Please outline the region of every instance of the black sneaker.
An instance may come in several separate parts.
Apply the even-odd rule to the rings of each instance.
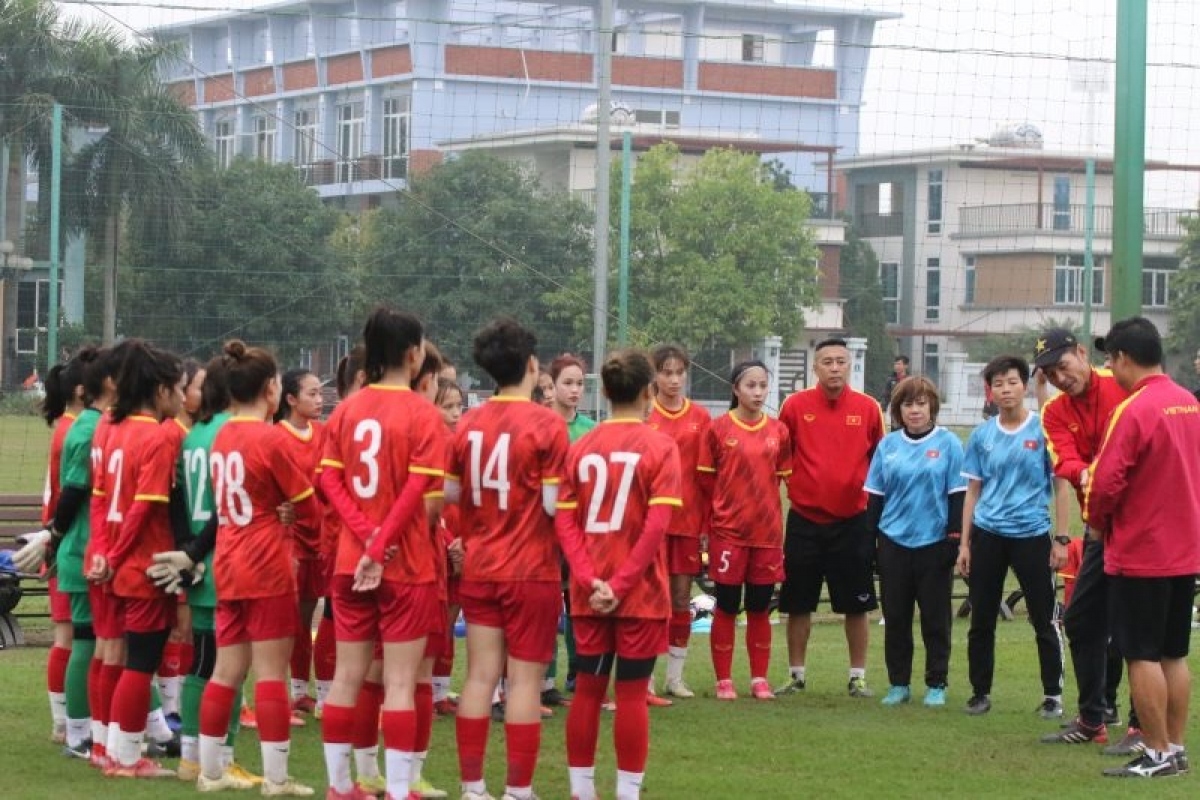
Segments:
[[[571,702],[555,687],[545,690],[541,694],[541,704],[548,707],[561,706],[568,706]]]
[[[144,756],[152,760],[167,758],[179,758],[181,754],[181,740],[179,734],[174,734],[171,738],[161,741],[147,740],[143,746]]]
[[[991,703],[988,695],[973,695],[968,701],[964,710],[966,714],[976,716],[982,715],[988,713],[991,709]]]
[[[493,722],[503,723],[505,720],[505,704],[502,702],[492,703],[491,712],[491,718]]]
[[[1139,728],[1127,728],[1125,735],[1116,743],[1110,745],[1103,750],[1103,755],[1116,756],[1134,756],[1140,754],[1145,748],[1143,736]]]
[[[1037,709],[1038,716],[1045,720],[1061,719],[1063,715],[1063,706],[1060,697],[1052,697],[1046,696]]]
[[[1103,770],[1103,775],[1109,777],[1139,777],[1148,778],[1177,776],[1179,773],[1175,758],[1169,755],[1160,761],[1154,759],[1146,752],[1122,766]]]
[[[1102,723],[1098,726],[1093,727],[1076,718],[1069,725],[1058,732],[1045,735],[1041,737],[1040,742],[1048,744],[1080,744],[1092,742],[1099,743],[1107,743],[1107,727]]]
[[[1181,750],[1175,753],[1171,756],[1175,763],[1176,771],[1180,774],[1184,774],[1189,772],[1190,766],[1186,752]]]

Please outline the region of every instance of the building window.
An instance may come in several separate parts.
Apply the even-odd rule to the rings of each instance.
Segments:
[[[927,194],[928,208],[927,229],[928,233],[940,233],[942,224],[943,187],[941,170],[929,170],[928,175],[928,189]]]
[[[383,137],[384,179],[405,179],[407,175],[409,152],[409,127],[410,99],[406,97],[384,99],[383,105]]]
[[[889,324],[899,324],[900,291],[899,272],[899,264],[895,262],[881,262],[880,267],[880,274],[885,322]]]
[[[1070,176],[1056,176],[1054,180],[1053,217],[1053,230],[1071,230],[1070,183]]]
[[[337,107],[337,149],[338,159],[336,167],[336,182],[345,183],[356,179],[355,170],[362,153],[364,126],[363,103],[358,102],[344,104]]]
[[[1084,260],[1082,255],[1071,255],[1061,254],[1055,256],[1054,289],[1054,305],[1083,305],[1085,296],[1084,291]],[[1104,305],[1104,270],[1098,266],[1093,266],[1091,302],[1093,306]]]
[[[938,344],[926,342],[924,346],[923,351],[923,359],[922,374],[939,386],[941,385],[940,374],[940,353]]]
[[[925,320],[930,321],[936,321],[940,319],[940,297],[941,291],[940,268],[940,258],[928,258],[926,269],[926,303]]]
[[[234,123],[231,119],[216,122],[214,138],[216,160],[218,168],[227,168],[231,166],[234,158],[236,139],[234,131]]]
[[[1160,269],[1144,268],[1142,275],[1142,306],[1148,308],[1167,308],[1170,296],[1170,285],[1173,269]]]
[[[744,34],[742,37],[742,62],[762,62],[764,59],[765,47],[765,36],[760,34]]]
[[[276,120],[274,116],[259,116],[254,119],[254,157],[260,161],[271,162],[275,161]]]
[[[680,111],[638,109],[633,112],[636,124],[649,125],[664,128],[680,128]]]
[[[964,304],[971,305],[975,304],[976,281],[976,265],[974,256],[966,256],[964,262]]]
[[[293,128],[294,134],[293,163],[305,172],[316,160],[317,112],[313,109],[300,109],[295,111]]]

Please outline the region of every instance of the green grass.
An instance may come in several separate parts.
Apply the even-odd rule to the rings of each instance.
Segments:
[[[1056,727],[1033,714],[1040,697],[1032,631],[1021,619],[998,626],[998,666],[992,713],[976,719],[960,712],[970,692],[966,684],[966,623],[956,619],[949,708],[930,711],[919,704],[886,710],[875,700],[856,700],[845,696],[845,647],[840,624],[817,624],[813,636],[806,693],[768,704],[746,699],[722,704],[713,699],[707,636],[696,636],[686,676],[703,697],[652,711],[651,753],[644,796],[653,798],[846,797],[908,798],[945,796],[1018,798],[1111,796],[1196,797],[1197,776],[1151,782],[1104,780],[1098,771],[1120,761],[1102,756],[1096,746],[1046,746],[1036,742],[1039,735]],[[82,763],[64,760],[47,740],[49,726],[44,689],[44,648],[0,652],[0,727],[5,737],[0,773],[0,797],[64,799],[120,796],[124,800],[194,797],[194,789],[173,782],[117,783],[101,778]],[[568,797],[564,749],[565,709],[545,723],[535,789],[548,800]],[[324,770],[317,727],[312,724],[293,733],[292,770],[299,779],[324,790]],[[428,774],[436,784],[451,791],[458,786],[452,720],[436,720]],[[611,797],[615,781],[610,714],[604,716],[597,773],[602,796]],[[498,794],[503,787],[504,751],[499,726],[493,726],[487,773],[490,789]],[[882,663],[882,629],[873,625],[868,680],[880,695],[887,685]],[[255,769],[259,764],[256,735],[249,731],[239,739],[239,760]],[[773,677],[780,680],[787,670],[781,627],[776,627]],[[740,629],[734,676],[741,692],[748,691],[742,638]],[[1200,725],[1191,723],[1190,740],[1200,743]],[[1074,693],[1068,676],[1068,701]]]
[[[30,415],[11,415],[0,415],[0,493],[22,494],[27,493],[39,493],[44,489],[50,433],[42,418]]]

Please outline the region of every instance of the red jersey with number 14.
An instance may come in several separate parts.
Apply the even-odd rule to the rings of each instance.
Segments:
[[[587,543],[587,551],[598,578],[610,580],[629,559],[642,532],[650,506],[659,505],[682,506],[680,460],[676,444],[667,435],[651,430],[636,420],[608,420],[572,445],[558,501],[559,513],[573,513]],[[654,557],[612,616],[623,618],[667,619],[671,610],[665,549],[659,546]],[[572,579],[570,613],[574,616],[600,616],[588,605],[592,588]]]
[[[668,531],[669,535],[684,536],[698,538],[705,523],[708,499],[702,489],[700,477],[697,471],[701,449],[713,421],[709,411],[685,398],[683,406],[673,413],[654,401],[647,423],[654,429],[663,432],[675,441],[680,455],[682,507],[676,510]]]
[[[543,485],[558,485],[569,448],[566,423],[552,411],[521,397],[497,396],[463,416],[458,425],[448,467],[448,477],[461,483],[459,534],[465,547],[463,579],[471,581],[556,581],[560,580],[559,551],[553,520],[543,509]]]
[[[445,425],[435,405],[406,387],[370,384],[341,403],[327,422],[325,452],[321,462],[323,470],[338,470],[347,490],[365,516],[380,526],[398,500],[410,475],[425,475],[436,479],[425,496],[440,495],[445,455]],[[435,545],[435,534],[430,528],[423,506],[402,524],[394,542],[400,550],[384,564],[383,579],[410,584],[435,583],[439,574],[437,560],[443,557],[442,547]],[[337,547],[335,575],[353,575],[366,547],[344,523]]]
[[[776,419],[765,415],[754,424],[743,422],[732,411],[713,422],[700,457],[699,471],[715,474],[710,525],[712,535],[745,547],[782,547],[782,514],[778,482],[791,474],[791,444],[787,428]]]

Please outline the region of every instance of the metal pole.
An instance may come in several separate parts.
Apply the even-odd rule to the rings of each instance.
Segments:
[[[600,0],[595,52],[597,61],[597,131],[595,177],[595,224],[593,342],[593,370],[598,376],[600,363],[604,357],[607,346],[609,241],[610,210],[609,205],[610,185],[611,51],[614,17],[613,0]],[[598,416],[602,407],[602,396],[600,382],[597,378],[594,391],[594,408]]]
[[[49,317],[48,321],[46,366],[47,370],[58,360],[59,284],[60,232],[61,172],[62,124],[62,105],[56,102],[53,106],[49,236]]]
[[[625,131],[622,138],[622,175],[620,205],[619,275],[618,342],[622,347],[628,343],[628,323],[630,232],[632,157],[632,139],[631,132]]]
[[[1092,306],[1094,271],[1094,251],[1093,247],[1094,235],[1095,191],[1095,158],[1087,158],[1085,164],[1085,208],[1084,231],[1084,272],[1083,281],[1084,303],[1083,331],[1084,341],[1090,342],[1092,335]]]
[[[1111,307],[1113,321],[1136,315],[1141,311],[1142,256],[1144,224],[1145,104],[1147,40],[1147,0],[1118,0],[1117,4],[1113,237],[1113,295]]]

